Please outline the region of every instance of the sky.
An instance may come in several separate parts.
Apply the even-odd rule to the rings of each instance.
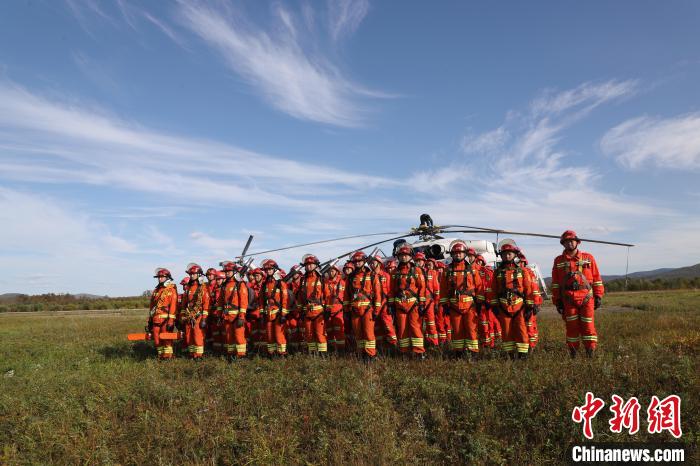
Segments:
[[[153,269],[167,266],[179,281],[189,261],[208,267],[239,254],[249,234],[254,234],[251,252],[316,240],[363,233],[404,231],[417,224],[420,214],[429,213],[437,224],[460,224],[554,234],[573,228],[582,237],[631,243],[629,271],[690,265],[700,261],[700,3],[692,1],[390,2],[335,0],[290,2],[30,0],[0,3],[0,261],[7,272],[0,281],[0,293],[80,292],[114,296],[138,294],[154,286]],[[624,274],[628,249],[585,243],[580,248],[595,254],[603,274]],[[273,254],[287,268],[309,251],[325,259],[363,245],[358,239]],[[517,243],[547,272],[561,248],[556,240],[516,237]],[[464,239],[496,239],[487,235],[470,235]]]

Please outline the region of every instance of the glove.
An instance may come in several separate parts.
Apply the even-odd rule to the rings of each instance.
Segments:
[[[443,314],[446,316],[449,316],[450,314],[450,310],[449,306],[444,306],[443,310]]]
[[[286,323],[287,319],[286,315],[282,315],[279,317],[279,321],[282,325]]]
[[[525,309],[524,316],[526,322],[529,321],[533,314],[533,309],[530,307],[529,307]]]
[[[600,296],[594,296],[594,309],[598,310],[597,309],[602,305],[602,297]]]
[[[559,302],[556,306],[557,312],[561,315],[563,315],[564,310],[564,306],[560,303]]]
[[[419,307],[418,305],[418,312],[419,316],[423,317],[424,316],[426,312],[426,308],[424,306],[420,305]]]
[[[540,311],[541,310],[539,305],[535,305],[534,307],[533,305],[533,315],[537,315]]]
[[[183,329],[183,326],[181,321],[177,320],[175,323],[175,327],[180,331],[184,330]]]
[[[207,325],[206,320],[207,319],[201,319],[199,325],[200,329],[205,329]]]
[[[145,332],[147,333],[151,333],[152,331],[152,326],[153,328],[152,322],[148,322],[148,323],[144,328]]]
[[[331,318],[331,314],[330,310],[324,310],[323,315],[325,320],[329,320]]]
[[[244,326],[245,324],[245,319],[240,317],[236,319],[236,328],[240,328]]]
[[[498,316],[500,312],[500,310],[499,306],[495,306],[491,308],[492,312],[495,316]]]
[[[166,326],[166,331],[169,332],[173,332],[174,328],[174,325],[171,323]]]
[[[372,319],[373,321],[376,320],[379,314],[379,309],[373,309],[372,312]]]

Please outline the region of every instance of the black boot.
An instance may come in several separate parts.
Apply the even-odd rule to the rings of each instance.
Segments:
[[[586,348],[586,356],[589,358],[593,358],[595,354],[595,350],[591,348]]]
[[[577,354],[577,349],[570,346],[569,351],[571,359],[575,359]]]
[[[528,353],[524,353],[520,352],[518,354],[518,359],[524,360],[528,358]]]

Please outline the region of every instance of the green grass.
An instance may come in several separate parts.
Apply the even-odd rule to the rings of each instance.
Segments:
[[[482,360],[476,365],[436,357],[424,363],[394,359],[383,360],[369,368],[353,358],[321,360],[299,355],[283,360],[254,359],[231,365],[217,358],[198,364],[185,360],[157,363],[148,344],[126,342],[125,333],[141,330],[145,317],[140,311],[106,316],[0,316],[0,464],[144,464],[232,464],[297,464],[486,463],[509,464],[562,463],[568,444],[582,441],[581,427],[570,420],[571,412],[589,390],[607,403],[594,422],[595,441],[672,441],[670,434],[647,435],[645,411],[651,395],[679,394],[682,398],[683,443],[698,444],[699,412],[700,292],[671,293],[617,294],[606,299],[606,306],[642,306],[645,310],[599,311],[596,322],[601,338],[598,359],[570,361],[565,350],[562,319],[550,310],[540,315],[541,346],[529,361]],[[642,405],[641,433],[632,438],[608,431],[610,396],[614,393],[626,398],[637,395]]]

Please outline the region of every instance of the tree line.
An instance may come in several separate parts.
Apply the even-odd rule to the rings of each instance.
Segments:
[[[51,311],[94,310],[123,309],[131,309],[148,308],[150,296],[145,293],[141,296],[131,297],[102,297],[96,298],[76,296],[69,294],[60,294],[49,293],[40,295],[19,295],[0,301],[0,312],[28,312]]]

